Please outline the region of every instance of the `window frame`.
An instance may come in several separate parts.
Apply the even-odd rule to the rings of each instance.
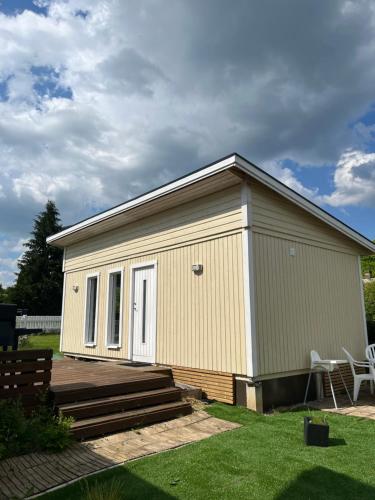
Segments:
[[[105,332],[105,344],[107,349],[120,349],[122,345],[122,338],[123,316],[123,311],[124,309],[123,304],[124,282],[124,268],[122,267],[120,268],[113,268],[108,270],[107,277],[106,311]],[[120,297],[120,303],[119,326],[119,337],[118,344],[114,344],[113,342],[110,342],[109,336],[111,335],[112,319],[110,316],[110,304],[112,300],[113,287],[111,285],[112,280],[111,276],[120,273],[121,278]]]
[[[85,281],[85,297],[84,320],[84,326],[83,331],[84,337],[83,339],[85,347],[96,347],[97,343],[97,337],[98,321],[99,309],[98,311],[99,303],[100,277],[100,273],[98,272],[86,274]],[[97,278],[95,308],[95,318],[94,333],[94,337],[93,341],[88,341],[88,325],[89,327],[88,318],[88,304],[89,280],[95,277]]]

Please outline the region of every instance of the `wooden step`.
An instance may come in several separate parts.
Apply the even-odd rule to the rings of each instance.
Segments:
[[[57,409],[65,416],[71,416],[77,419],[87,419],[93,417],[144,407],[167,403],[177,401],[181,399],[181,389],[174,387],[167,387],[159,389],[109,397],[74,403],[70,403],[59,405]]]
[[[141,372],[145,373],[149,372],[154,373],[159,373],[163,374],[168,375],[171,377],[173,376],[172,368],[165,366],[162,365],[158,366],[152,365],[140,366],[134,367],[136,366],[129,365],[122,363],[116,363],[116,366],[121,366],[126,367],[127,370],[133,370],[138,373]]]
[[[78,439],[83,439],[119,431],[138,426],[158,422],[192,413],[192,408],[190,404],[186,402],[180,401],[140,409],[123,412],[92,418],[81,420],[74,422],[71,428],[72,434]]]
[[[133,378],[116,383],[93,384],[82,382],[75,384],[73,383],[50,388],[53,395],[55,405],[95,399],[119,395],[134,393],[167,387],[174,387],[173,379],[167,375],[151,373],[149,377],[143,375],[142,378]]]

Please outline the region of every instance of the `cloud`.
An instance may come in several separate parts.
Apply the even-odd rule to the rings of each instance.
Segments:
[[[287,186],[306,198],[314,202],[321,202],[321,197],[319,194],[319,188],[311,189],[303,185],[303,183],[297,178],[295,173],[289,168],[282,166],[279,162],[273,161],[275,162],[267,162],[261,166],[269,173]]]
[[[375,207],[375,153],[367,153],[357,150],[344,152],[337,164],[334,176],[334,189],[332,193],[321,198],[322,202],[335,207],[349,206],[353,205],[362,206]]]
[[[54,0],[37,2],[41,10],[0,15],[0,179],[0,232],[5,239],[21,238],[30,231],[33,219],[48,198],[53,198],[61,211],[63,222],[68,224],[127,199],[233,151],[237,151],[271,172],[292,188],[313,199],[336,206],[347,203],[371,203],[371,197],[349,189],[348,178],[367,192],[372,179],[366,167],[348,169],[338,162],[333,194],[322,199],[316,190],[307,188],[291,169],[283,168],[282,160],[288,158],[302,166],[335,164],[348,147],[360,152],[372,139],[372,127],[357,121],[373,105],[375,82],[375,7],[371,0],[315,2],[306,3],[290,0],[287,7],[282,2],[238,0],[235,5],[223,0],[177,0],[168,4],[168,9],[160,9],[160,2],[120,0]]]
[[[153,85],[160,80],[164,80],[165,78],[160,69],[136,52],[134,49],[125,47],[119,52],[109,57],[103,62],[99,64],[98,69],[102,72],[102,76],[100,88],[107,92],[112,91],[126,95],[139,94],[146,96],[152,97],[154,93],[152,89]]]
[[[8,239],[8,240],[0,238],[0,284],[7,286],[11,284],[14,280],[15,274],[14,274],[17,270],[17,261],[22,255],[25,249],[23,245],[26,240],[20,239]]]

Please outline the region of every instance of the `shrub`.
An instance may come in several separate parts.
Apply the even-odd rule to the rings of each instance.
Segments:
[[[313,416],[311,419],[311,423],[317,425],[328,425],[328,422],[326,416]]]
[[[6,458],[17,455],[38,451],[60,451],[66,448],[71,442],[70,428],[72,419],[54,415],[52,411],[44,397],[39,404],[30,415],[26,415],[23,406],[19,400],[4,400],[0,401],[0,459]]]
[[[19,401],[7,400],[2,400],[0,403],[0,458],[3,458],[24,453],[27,446],[25,439],[27,432],[27,423],[21,403]]]
[[[18,348],[20,349],[24,349],[25,347],[29,347],[29,344],[28,335],[21,335],[23,336],[19,336],[18,341]]]
[[[369,282],[371,283],[366,283],[364,287],[364,297],[365,301],[366,317],[368,321],[375,321],[375,282]]]
[[[73,419],[60,416],[53,416],[51,420],[44,426],[40,427],[41,431],[39,441],[39,445],[41,449],[48,451],[54,451],[56,452],[64,450],[71,443],[72,439],[70,432],[71,423],[73,422]]]

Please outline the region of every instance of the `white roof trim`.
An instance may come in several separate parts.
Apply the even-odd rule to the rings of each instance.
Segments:
[[[57,240],[94,224],[134,208],[147,202],[163,196],[195,182],[227,169],[235,164],[236,155],[231,156],[200,170],[152,191],[104,212],[76,224],[66,229],[47,238],[47,243],[52,243]]]
[[[310,201],[289,188],[273,177],[252,164],[242,157],[236,156],[236,166],[256,180],[269,187],[274,191],[283,196],[332,227],[371,251],[375,253],[375,245],[365,237],[320,208]]]
[[[269,187],[276,192],[294,203],[370,251],[375,253],[375,245],[366,238],[291,189],[286,186],[239,155],[234,154],[230,156],[179,179],[136,198],[76,224],[66,229],[47,238],[47,243],[51,244],[66,236],[70,235],[92,225],[130,210],[147,202],[161,197],[208,177],[235,166],[256,180]]]

